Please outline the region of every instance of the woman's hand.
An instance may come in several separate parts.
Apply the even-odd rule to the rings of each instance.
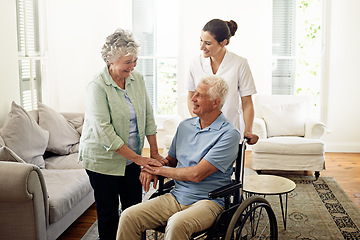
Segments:
[[[152,158],[142,156],[137,154],[127,146],[124,144],[117,150],[116,151],[116,152],[125,158],[130,160],[134,162],[134,163],[143,167],[150,167],[151,170],[151,166],[155,166],[159,167],[163,165],[157,160]]]
[[[148,192],[150,188],[150,184],[153,179],[154,182],[153,187],[156,188],[158,179],[158,176],[151,174],[145,171],[141,171],[139,179],[145,191]]]
[[[169,161],[157,152],[153,153],[150,153],[150,157],[157,160],[164,166],[168,166],[169,162]]]
[[[140,155],[134,160],[133,160],[136,164],[146,168],[153,169],[152,167],[159,167],[164,166],[157,160],[152,158],[140,156]]]

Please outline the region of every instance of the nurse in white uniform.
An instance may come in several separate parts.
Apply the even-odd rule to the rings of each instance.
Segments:
[[[218,19],[213,19],[206,24],[202,30],[200,40],[200,50],[203,51],[201,55],[194,58],[190,66],[190,72],[186,84],[186,88],[188,91],[188,107],[191,115],[195,116],[192,110],[194,105],[191,99],[194,94],[195,89],[200,79],[205,76],[210,75],[218,75],[225,79],[229,87],[229,92],[222,110],[224,114],[241,132],[243,136],[249,139],[250,144],[256,143],[258,136],[252,134],[252,128],[254,116],[254,109],[251,95],[256,93],[255,84],[247,60],[227,50],[226,47],[229,43],[230,38],[234,35],[237,29],[237,25],[235,21],[225,21]]]

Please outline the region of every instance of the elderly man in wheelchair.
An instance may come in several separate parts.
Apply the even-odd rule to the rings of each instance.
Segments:
[[[166,158],[166,166],[143,168],[140,178],[145,190],[149,191],[150,181],[154,181],[155,187],[159,176],[170,178],[174,180],[175,186],[170,192],[131,207],[125,210],[120,217],[117,239],[123,240],[140,239],[144,231],[165,226],[165,239],[172,240],[181,240],[193,238],[204,233],[218,223],[217,229],[204,234],[209,237],[217,235],[215,239],[223,238],[227,234],[229,240],[234,237],[239,240],[234,233],[226,233],[227,231],[236,231],[244,226],[246,219],[255,219],[249,215],[256,215],[254,210],[260,204],[265,210],[257,214],[267,214],[267,223],[258,225],[262,229],[267,229],[269,239],[273,239],[277,232],[276,221],[273,213],[266,200],[252,200],[238,215],[237,220],[230,222],[243,204],[234,204],[234,198],[238,203],[242,202],[242,184],[239,179],[233,183],[232,178],[234,161],[240,158],[238,154],[245,150],[239,151],[240,133],[224,116],[221,111],[228,89],[226,82],[221,77],[207,76],[200,81],[191,100],[194,102],[193,112],[199,117],[187,119],[180,123]],[[249,134],[248,144],[255,144],[259,137]],[[219,233],[220,230],[230,224],[234,226],[232,230],[224,229],[225,233]],[[231,192],[236,197],[230,197]]]

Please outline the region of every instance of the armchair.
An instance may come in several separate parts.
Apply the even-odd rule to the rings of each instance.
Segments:
[[[311,110],[311,102],[309,96],[292,95],[254,95],[254,101],[255,117],[253,127],[253,133],[257,134],[260,138],[257,144],[252,146],[251,160],[252,168],[259,173],[263,170],[309,171],[315,171],[315,177],[318,178],[321,170],[325,169],[325,143],[320,139],[326,134],[326,128],[324,124],[318,121],[309,118]]]

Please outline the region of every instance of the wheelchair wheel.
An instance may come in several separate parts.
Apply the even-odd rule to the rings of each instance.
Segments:
[[[226,233],[225,240],[230,240],[234,239],[238,240],[253,239],[269,239],[273,240],[278,238],[278,234],[276,218],[274,213],[268,201],[261,197],[254,196],[247,199],[241,203],[232,217],[228,228]]]

